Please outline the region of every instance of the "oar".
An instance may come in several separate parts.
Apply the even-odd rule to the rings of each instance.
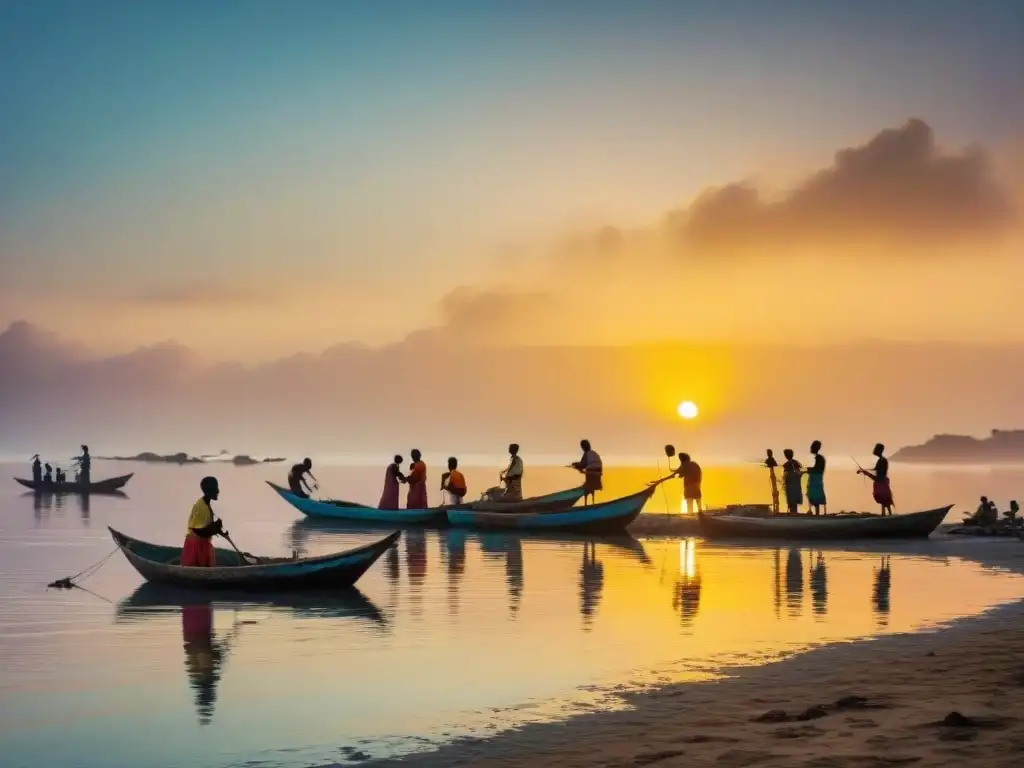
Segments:
[[[248,563],[250,558],[258,564],[259,560],[260,559],[248,553],[242,552],[237,546],[231,538],[228,532],[221,530],[220,535],[227,540],[239,556],[240,560],[243,562]]]
[[[677,454],[674,446],[670,444],[666,444],[664,447],[664,451],[667,458],[667,465],[669,470],[672,470],[671,462],[672,458]],[[663,484],[660,483],[666,508],[666,513],[670,513],[667,497],[667,492]],[[660,460],[658,466],[659,476],[660,474]]]

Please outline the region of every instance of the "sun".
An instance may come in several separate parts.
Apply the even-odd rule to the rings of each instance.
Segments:
[[[698,414],[698,408],[694,402],[688,400],[680,402],[677,408],[677,412],[680,418],[688,420],[695,418]]]

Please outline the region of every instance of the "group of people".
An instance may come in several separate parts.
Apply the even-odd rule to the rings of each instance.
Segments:
[[[1000,521],[1000,515],[995,501],[991,500],[986,496],[981,496],[979,505],[974,514],[964,518],[964,525],[975,526],[988,526],[997,525]],[[1009,508],[1003,515],[1005,522],[1010,525],[1017,525],[1020,508],[1017,500],[1010,500]]]
[[[49,463],[43,463],[38,453],[32,457],[32,475],[33,483],[37,485],[64,485],[67,481],[67,474],[58,466],[54,467]],[[91,469],[91,459],[87,445],[81,445],[82,454],[73,458],[72,462],[77,469],[73,482],[85,485],[90,483]]]
[[[782,467],[782,478],[788,514],[798,514],[800,506],[804,503],[803,476],[807,477],[806,493],[807,503],[814,515],[827,514],[827,499],[824,486],[824,477],[827,461],[821,452],[822,444],[818,439],[809,446],[813,461],[805,468],[795,457],[792,449],[785,449]],[[889,477],[889,460],[884,456],[885,446],[879,443],[874,446],[873,453],[876,459],[874,467],[870,470],[858,466],[857,473],[870,479],[873,483],[872,494],[875,501],[880,506],[882,515],[893,515],[894,502]],[[779,465],[771,449],[767,449],[764,466],[768,468],[772,495],[773,514],[780,514],[780,497],[776,469]]]
[[[427,486],[427,467],[418,448],[410,452],[411,460],[407,472],[403,471],[403,457],[397,454],[385,469],[383,490],[378,505],[378,509],[399,510],[401,485],[407,485],[406,509],[429,509]],[[524,466],[518,443],[508,445],[509,463],[499,474],[500,484],[486,490],[481,496],[489,501],[513,502],[522,500]],[[569,465],[584,475],[585,502],[594,500],[595,493],[602,489],[603,464],[601,458],[587,439],[579,442],[583,453],[580,460]],[[458,458],[453,456],[447,459],[447,470],[440,477],[440,490],[447,505],[457,505],[463,503],[468,493],[468,486],[464,474],[460,471]],[[302,498],[309,498],[316,486],[316,479],[312,474],[312,461],[307,458],[302,462],[293,466],[288,474],[288,485],[291,492]],[[313,487],[305,480],[307,475],[313,480]]]

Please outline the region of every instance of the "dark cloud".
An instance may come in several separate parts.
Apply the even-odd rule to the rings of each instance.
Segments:
[[[767,201],[756,187],[741,182],[707,190],[686,209],[669,214],[669,229],[679,242],[697,252],[763,246],[902,241],[923,244],[936,240],[992,234],[1014,224],[1016,212],[1011,194],[996,182],[985,154],[976,148],[955,155],[937,149],[931,127],[921,120],[913,118],[899,128],[883,130],[865,144],[837,151],[833,165],[814,174],[779,200]]]

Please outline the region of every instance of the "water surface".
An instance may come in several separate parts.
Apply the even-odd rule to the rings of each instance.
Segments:
[[[483,734],[521,722],[558,717],[585,707],[619,705],[614,693],[624,687],[707,677],[732,664],[753,664],[824,643],[931,627],[1020,597],[1023,579],[956,559],[929,557],[926,542],[889,555],[815,548],[725,547],[696,540],[554,539],[454,531],[409,533],[359,582],[360,594],[341,599],[285,598],[265,602],[199,601],[145,586],[119,553],[83,584],[94,593],[45,591],[45,582],[78,572],[111,552],[107,524],[152,542],[178,542],[201,476],[210,468],[98,464],[97,476],[138,469],[124,497],[40,499],[11,487],[0,494],[0,746],[10,766],[302,766],[391,754],[467,733]],[[326,552],[369,542],[382,532],[309,523],[274,495],[261,480],[282,474],[280,467],[217,468],[224,491],[219,509],[239,545],[262,554]],[[361,501],[373,501],[380,472],[327,467],[318,473],[325,485]],[[652,473],[609,471],[609,494],[627,493]],[[564,471],[534,472],[536,493],[567,485]],[[470,483],[484,484],[491,470],[469,471]],[[738,480],[734,500],[749,500],[750,489]]]

